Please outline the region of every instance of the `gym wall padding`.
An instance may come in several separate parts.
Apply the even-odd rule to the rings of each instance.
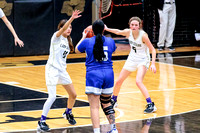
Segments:
[[[14,56],[25,55],[35,55],[48,54],[49,50],[50,41],[52,34],[54,30],[53,28],[54,24],[53,22],[54,18],[53,13],[53,2],[49,0],[37,2],[35,0],[29,1],[25,1],[18,0],[14,1],[14,26],[16,30],[16,31],[20,37],[24,42],[25,45],[24,48],[16,47],[14,47]]]
[[[0,28],[1,26],[0,33],[0,57],[11,56],[18,56],[39,55],[48,55],[49,53],[50,41],[53,34],[57,29],[58,22],[62,19],[68,19],[71,17],[70,12],[75,9],[82,9],[83,13],[81,18],[76,19],[72,24],[73,29],[71,35],[73,41],[74,47],[82,36],[82,32],[87,26],[92,24],[92,0],[13,0],[9,3],[14,3],[11,11],[11,15],[7,17],[13,26],[16,32],[19,37],[24,43],[24,47],[20,48],[19,46],[15,47],[13,37],[11,33],[1,19],[0,24]]]
[[[3,20],[0,19],[0,56],[9,56],[13,55],[14,51],[14,46],[13,48],[14,42],[13,37],[11,32],[10,31],[4,23]],[[8,4],[0,6],[1,9],[2,7],[2,10],[8,11],[12,12],[14,10],[10,9],[7,9],[6,6],[13,3],[13,0],[10,0],[6,2]],[[11,23],[12,25],[13,23],[13,13],[10,14],[9,12],[7,17],[8,19]],[[7,14],[7,12],[4,13]]]
[[[72,11],[72,10],[77,9],[83,12],[80,14],[83,15],[79,18],[74,20],[72,24],[72,31],[71,35],[73,42],[74,46],[76,46],[76,45],[80,39],[81,39],[83,30],[87,27],[87,26],[92,24],[92,1],[94,0],[59,0],[59,2],[58,2],[55,0],[55,27],[57,28],[58,23],[63,19],[69,19],[71,17]]]

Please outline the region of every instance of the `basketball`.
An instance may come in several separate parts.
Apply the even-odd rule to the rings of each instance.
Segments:
[[[90,38],[94,36],[94,33],[92,29],[92,25],[89,26],[85,29],[85,33],[87,33],[87,35],[86,38]],[[88,33],[87,32],[88,32]]]

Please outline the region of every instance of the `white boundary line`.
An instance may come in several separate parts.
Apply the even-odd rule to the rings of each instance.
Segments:
[[[148,92],[156,92],[161,91],[159,92],[170,91],[182,90],[193,89],[200,89],[200,86],[196,87],[195,87],[181,88],[169,89],[155,90],[148,90]],[[135,93],[141,93],[141,92],[139,89],[138,91],[133,91],[125,92],[121,92],[118,94],[122,94]],[[85,95],[78,95],[80,96],[76,96],[79,97],[85,97]],[[198,85],[198,84],[197,83],[197,85]]]
[[[6,112],[0,113],[1,114],[6,114],[17,113],[28,112],[41,111],[43,110],[41,109],[39,110],[30,110],[22,111],[10,112]],[[67,109],[65,108],[58,108],[54,109],[49,109],[52,110],[58,110]],[[83,106],[79,107],[72,107],[75,108],[79,108],[90,107],[88,106]]]
[[[31,67],[45,66],[46,64],[42,65],[38,65],[28,66],[21,66],[7,67],[0,67],[0,69],[14,68],[18,68]],[[191,57],[195,57],[195,55],[191,56],[181,56],[171,57],[174,58],[182,58]],[[70,64],[68,65],[73,64],[85,64],[85,62],[77,62],[73,63],[67,63],[67,65]],[[125,59],[121,60],[113,60],[113,62],[127,61],[126,60],[128,59]],[[168,57],[163,57],[161,58],[155,58],[158,59],[164,59]],[[158,63],[163,63],[161,62],[155,61]],[[176,64],[172,64],[170,65],[174,65]],[[194,67],[190,67],[188,68],[192,68]],[[184,67],[186,66],[181,66],[183,67]],[[167,64],[169,63],[164,63]],[[178,65],[180,66],[182,65]]]

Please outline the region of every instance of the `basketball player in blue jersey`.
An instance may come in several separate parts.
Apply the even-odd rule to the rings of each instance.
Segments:
[[[111,103],[111,95],[113,92],[114,80],[113,63],[111,59],[112,58],[112,54],[116,49],[115,43],[113,39],[108,37],[103,36],[104,26],[104,24],[102,20],[97,20],[93,23],[92,28],[95,35],[95,36],[91,38],[86,38],[87,33],[83,32],[83,36],[82,38],[77,45],[75,51],[76,53],[85,52],[86,52],[87,56],[86,57],[86,88],[85,93],[87,94],[90,106],[91,118],[93,126],[93,129],[94,133],[100,133],[100,128],[99,107],[99,101],[100,99],[101,106],[109,122],[112,130],[107,133],[118,133],[115,123],[115,112]]]
[[[72,30],[72,28],[71,24],[73,20],[80,17],[80,12],[79,10],[75,10],[69,20],[61,20],[59,24],[58,25],[58,31],[56,31],[53,35],[51,39],[50,52],[49,58],[46,65],[45,70],[45,75],[46,83],[48,91],[48,98],[45,103],[43,107],[43,111],[42,114],[41,119],[38,123],[38,129],[44,131],[49,131],[50,129],[48,125],[46,123],[46,118],[49,111],[52,105],[56,99],[56,86],[57,84],[61,84],[65,88],[69,95],[66,111],[63,113],[63,117],[67,119],[69,123],[73,125],[77,123],[76,122],[72,113],[72,108],[74,105],[76,97],[76,93],[70,77],[67,71],[66,70],[66,62],[67,56],[69,53],[74,51],[74,49],[70,35]]]
[[[150,70],[154,73],[156,73],[155,61],[156,57],[156,51],[149,39],[147,33],[141,29],[140,24],[141,26],[141,19],[138,17],[132,17],[129,21],[129,29],[120,30],[116,29],[112,29],[107,27],[104,29],[107,31],[115,34],[124,36],[129,39],[129,41],[131,48],[127,61],[126,61],[124,66],[120,73],[120,74],[117,80],[114,88],[114,92],[112,98],[112,102],[113,106],[117,106],[117,97],[119,93],[120,89],[121,86],[124,81],[132,72],[137,70],[136,80],[136,84],[144,96],[147,102],[147,105],[145,111],[144,109],[144,113],[151,113],[157,110],[157,109],[151,99],[147,89],[143,83],[143,80],[146,73],[149,67],[150,63],[150,59],[149,48],[152,52],[152,62],[150,68]]]

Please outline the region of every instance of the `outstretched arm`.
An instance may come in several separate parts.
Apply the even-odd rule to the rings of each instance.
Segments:
[[[124,36],[129,37],[130,29],[126,29],[122,30],[109,28],[105,25],[105,30],[109,32],[113,33],[117,35],[121,35]]]
[[[85,32],[85,29],[82,34],[82,38],[81,39],[77,44],[75,49],[75,53],[81,53],[78,49],[78,47],[82,41],[86,38],[88,32]]]
[[[152,62],[150,68],[150,69],[152,72],[156,73],[155,61],[156,59],[156,51],[149,39],[148,35],[146,34],[144,34],[142,40],[143,38],[143,41],[148,47],[151,51],[152,53]]]
[[[5,15],[4,17],[3,15],[2,19],[6,25],[13,35],[15,40],[15,46],[17,46],[17,44],[21,47],[25,46],[24,45],[23,41],[20,40],[17,35],[13,27],[10,22]]]
[[[81,15],[78,15],[82,12],[78,10],[74,10],[76,11],[73,11],[72,15],[69,20],[65,23],[65,25],[61,28],[60,29],[57,33],[56,35],[58,38],[61,34],[62,35],[63,32],[67,29],[74,19],[81,17]]]

